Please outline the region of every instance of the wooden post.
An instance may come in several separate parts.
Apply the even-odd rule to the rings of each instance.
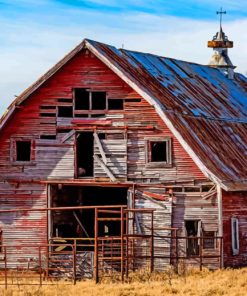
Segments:
[[[40,282],[40,288],[42,285],[42,264],[41,253],[41,249],[40,245],[38,249],[39,251],[38,257],[39,259],[39,272],[40,278],[39,276]]]
[[[5,278],[5,289],[7,289],[8,284],[7,279],[7,275],[8,277],[7,272],[7,254],[6,245],[4,248],[4,263],[5,267],[4,270],[5,274],[4,272]]]
[[[129,263],[129,248],[128,244],[129,244],[128,238],[129,232],[129,213],[128,208],[125,212],[126,222],[126,276],[128,279]]]
[[[224,268],[223,267],[223,237],[218,238],[220,239],[220,269]]]
[[[150,245],[151,249],[151,264],[150,269],[152,273],[154,270],[154,230],[153,219],[154,215],[153,214],[153,210],[151,213],[151,247]]]
[[[121,280],[123,283],[124,279],[124,210],[122,206],[121,208]]]
[[[202,243],[203,241],[201,235],[199,239],[200,243],[199,248],[200,264],[200,271],[202,271]]]
[[[76,240],[74,240],[74,245],[72,246],[73,256],[73,283],[75,286],[76,282]]]
[[[98,209],[96,206],[95,210],[95,214],[94,229],[94,237],[95,241],[94,246],[94,267],[95,273],[94,278],[95,276],[95,282],[97,283],[99,282],[99,278],[98,263]]]
[[[179,257],[178,242],[177,229],[175,229],[175,239],[176,253],[176,271],[178,274],[178,269]]]

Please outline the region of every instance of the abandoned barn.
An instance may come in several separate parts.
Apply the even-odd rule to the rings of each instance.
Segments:
[[[94,41],[86,39],[15,100],[1,119],[0,126],[0,186],[1,268],[22,270],[27,269],[46,271],[47,276],[59,277],[63,273],[75,278],[95,276],[97,281],[102,274],[120,270],[122,277],[130,271],[143,267],[161,271],[167,266],[182,263],[214,269],[229,266],[247,266],[247,78],[235,71],[226,51],[233,46],[221,29],[207,45],[215,50],[209,65],[201,65],[150,54],[120,49]]]

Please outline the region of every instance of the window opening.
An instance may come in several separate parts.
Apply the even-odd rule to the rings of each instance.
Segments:
[[[123,99],[108,99],[108,109],[111,110],[123,110],[124,108]]]
[[[86,89],[76,88],[74,90],[74,98],[75,110],[90,110],[89,97],[90,94]]]
[[[72,118],[73,116],[73,110],[72,106],[58,106],[58,117],[67,117]]]
[[[199,243],[198,239],[199,221],[197,220],[187,220],[189,221],[185,221],[185,227],[187,235],[187,249],[186,247],[187,256],[194,256],[199,255]]]
[[[31,159],[31,141],[22,141],[18,140],[17,142],[16,140],[16,161],[30,161]]]
[[[104,92],[91,92],[91,100],[92,98],[91,105],[91,109],[94,110],[105,110],[106,108],[106,93]]]
[[[162,141],[157,142],[150,142],[151,152],[151,157],[150,161],[153,162],[166,162],[168,161],[167,154],[167,141]]]
[[[39,116],[44,117],[56,117],[56,113],[45,113],[43,112],[39,114],[41,115]]]
[[[40,139],[54,140],[56,140],[56,135],[40,135]]]
[[[232,219],[231,217],[231,231],[232,243],[232,247],[233,255],[238,255],[239,253],[239,223],[237,218],[233,217]]]
[[[93,164],[94,142],[93,133],[91,132],[83,132],[79,134],[78,133],[77,142],[77,147],[76,151],[77,155],[76,154],[77,162],[77,172],[76,174],[78,178],[87,177],[92,177],[93,175]]]
[[[214,249],[215,247],[215,232],[213,231],[203,231],[203,249]]]

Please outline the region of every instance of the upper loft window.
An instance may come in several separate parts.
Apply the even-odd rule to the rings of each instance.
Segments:
[[[162,166],[171,166],[172,164],[171,149],[171,138],[148,138],[150,139],[146,139],[146,154],[147,164],[153,166],[161,165]]]
[[[11,139],[11,149],[10,154],[11,152],[11,158],[12,162],[17,163],[31,164],[34,159],[34,151],[33,147],[34,145],[34,141],[33,139],[19,138],[13,138],[15,139]]]
[[[91,91],[87,89],[81,88],[75,88],[74,91],[74,113],[75,117],[93,117],[91,118],[105,116],[106,111],[111,110],[123,110],[124,108],[124,100],[122,99],[110,99],[107,97],[107,93],[102,91]]]
[[[82,115],[86,115],[88,114],[91,118],[90,114],[95,112],[92,111],[99,111],[95,113],[98,114],[96,113],[104,115],[106,108],[107,110],[107,103],[106,92],[94,92],[84,89],[76,88],[78,89],[74,89],[74,103],[75,115],[81,117],[86,117],[84,116],[79,116]],[[88,112],[82,112],[84,111],[90,111]]]

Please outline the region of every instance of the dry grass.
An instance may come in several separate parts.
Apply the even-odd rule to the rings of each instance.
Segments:
[[[67,284],[69,282],[58,282],[54,285],[38,287],[39,286],[12,286],[5,291],[4,288],[0,288],[0,295],[9,296],[21,295],[22,296],[41,296],[45,295],[50,296],[78,296],[82,295],[89,296],[100,296],[104,295],[111,296],[136,296],[141,295],[145,296],[172,295],[184,296],[188,295],[193,296],[215,296],[219,295],[240,296],[247,296],[247,268],[235,270],[228,269],[220,271],[220,270],[214,272],[206,270],[200,271],[192,270],[182,275],[177,275],[171,271],[164,273],[156,273],[150,276],[147,272],[140,272],[130,275],[129,282],[123,284],[108,280],[104,280],[99,284],[96,285],[93,281],[86,281],[78,282],[75,286]]]

